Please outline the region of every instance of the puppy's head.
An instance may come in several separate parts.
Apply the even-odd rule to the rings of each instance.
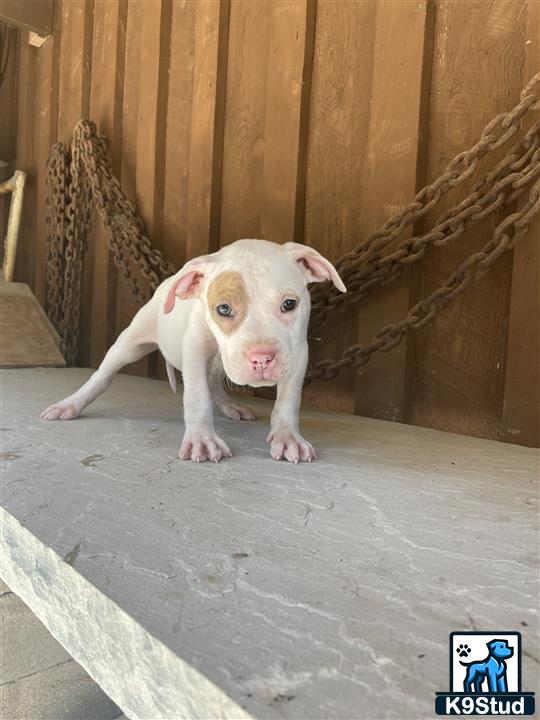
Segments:
[[[346,288],[332,264],[313,249],[296,243],[277,244],[261,240],[240,240],[211,255],[197,258],[189,262],[177,273],[166,298],[164,309],[166,313],[173,309],[176,299],[198,298],[204,303],[207,322],[217,341],[225,371],[231,380],[239,385],[270,386],[290,374],[305,345],[310,308],[310,297],[307,287],[308,283],[331,280],[340,291],[345,292]]]

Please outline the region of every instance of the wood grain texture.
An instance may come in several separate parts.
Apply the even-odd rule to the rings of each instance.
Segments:
[[[189,164],[186,259],[217,250],[219,245],[219,218],[221,205],[225,99],[230,7],[229,0],[217,4],[211,0],[201,0],[196,7],[194,63]]]
[[[316,3],[304,0],[285,0],[281,2],[245,2],[234,0],[231,5],[223,170],[223,185],[220,244],[224,245],[243,237],[257,237],[282,242],[293,240],[303,229],[303,199],[305,177],[307,120],[306,116],[311,78]]]
[[[2,26],[6,34],[6,40],[9,44],[9,51],[5,75],[3,81],[0,85],[0,106],[2,110],[0,114],[0,161],[7,164],[0,166],[0,183],[12,176],[14,172],[17,149],[17,118],[19,81],[18,70],[19,66],[18,59],[18,46],[20,35],[16,28],[8,28]],[[7,230],[7,226],[11,196],[3,194],[0,198],[0,238],[4,238]],[[3,257],[3,246],[0,250]]]
[[[298,206],[298,194],[305,182],[306,159],[305,146],[300,136],[301,132],[307,133],[308,129],[302,119],[310,99],[305,86],[311,85],[315,19],[315,3],[304,0],[285,0],[274,4],[271,9],[268,71],[266,89],[266,117],[264,129],[264,151],[262,173],[262,201],[260,231],[261,237],[280,243],[302,239],[299,235],[303,229],[304,206]]]
[[[8,368],[19,367],[64,367],[65,362],[58,348],[58,337],[40,305],[27,285],[23,283],[12,283],[0,282],[0,326],[2,330],[2,336],[0,344],[0,367]]]
[[[499,438],[503,396],[506,338],[511,286],[511,257],[506,253],[488,274],[470,288],[430,324],[411,337],[414,355],[413,398],[409,420],[415,424],[450,430],[458,428],[466,434],[495,438]],[[519,100],[520,84],[508,79],[520,77],[524,54],[526,16],[521,11],[522,3],[494,0],[468,3],[467,21],[464,22],[462,3],[444,0],[437,4],[430,110],[430,132],[428,154],[428,179],[432,180],[441,172],[452,157],[474,143],[491,117],[512,107]],[[470,253],[483,245],[494,227],[490,221],[476,226],[445,248],[430,254],[415,269],[418,295],[423,297],[439,286],[445,279]],[[464,197],[484,167],[483,165],[465,187],[460,186],[459,197]],[[448,208],[451,198],[441,203],[439,212]],[[426,221],[426,227],[435,220],[436,214],[430,214]]]
[[[173,2],[171,24],[170,63],[166,125],[165,173],[163,207],[162,249],[178,269],[183,265],[186,259],[188,217],[188,186],[190,175],[190,151],[193,99],[193,79],[195,60],[195,24],[197,5],[189,0]]]
[[[92,55],[92,78],[90,96],[90,116],[96,124],[98,131],[106,137],[114,173],[119,175],[121,166],[123,83],[127,5],[127,0],[122,0],[118,3],[100,2],[95,3]],[[114,339],[115,311],[115,300],[117,284],[117,274],[107,242],[103,226],[95,212],[93,233],[90,241],[94,247],[93,282],[91,304],[90,348],[88,362],[91,367],[97,367]]]
[[[44,298],[45,256],[44,160],[54,140],[68,140],[79,117],[90,116],[106,136],[113,167],[128,197],[135,202],[153,244],[177,265],[244,236],[303,241],[334,260],[360,242],[411,198],[415,190],[436,177],[454,155],[471,145],[492,116],[515,105],[522,85],[538,65],[538,3],[529,0],[243,0],[57,0],[56,37],[39,49],[27,47],[25,31],[17,31],[18,52],[0,96],[13,98],[11,113],[0,115],[0,151],[29,173],[16,274]],[[538,309],[531,298],[538,297],[538,222],[515,252],[500,259],[492,271],[425,328],[391,353],[374,357],[361,376],[347,370],[334,382],[313,384],[304,391],[307,404],[529,444],[538,444]],[[347,346],[367,340],[379,327],[405,314],[408,305],[437,287],[470,252],[483,244],[495,226],[487,221],[445,248],[432,252],[396,285],[376,291],[361,307],[334,316],[313,346],[311,361],[339,357]],[[80,362],[97,365],[116,336],[129,323],[139,306],[114,268],[99,222],[91,238],[84,279]],[[159,371],[153,358],[130,367],[129,372],[152,375]],[[440,205],[439,213],[464,196],[470,187],[461,188]],[[427,230],[438,216],[433,212],[415,231]],[[479,173],[492,166],[492,159],[480,166]]]
[[[122,80],[123,86],[121,162],[120,176],[122,187],[128,198],[137,204],[137,160],[139,121],[141,98],[148,89],[140,81],[141,67],[140,69],[142,33],[147,11],[152,12],[149,1],[137,2],[129,1],[127,9],[124,71]],[[119,278],[117,286],[115,316],[115,339],[130,322],[140,306],[123,280]],[[124,373],[146,375],[149,362],[145,359],[126,367]]]
[[[35,240],[34,238],[35,258],[34,292],[38,301],[43,306],[45,305],[47,245],[46,241],[46,209],[45,205],[46,187],[47,161],[52,145],[56,142],[57,132],[60,41],[61,17],[61,6],[58,2],[55,7],[54,31],[42,47],[34,49],[34,62],[36,105],[35,110],[37,114],[33,153],[35,157],[36,213]]]
[[[363,196],[366,190],[362,180],[366,164],[370,121],[370,99],[372,90],[377,2],[360,3],[337,0],[320,0],[317,10],[306,185],[305,241],[333,261],[360,241],[366,232],[362,216]],[[311,362],[338,356],[357,339],[357,312],[354,308],[332,318],[317,344],[312,342]],[[353,413],[355,404],[354,388],[355,373],[346,369],[337,380],[329,382],[314,382],[304,393],[306,403],[325,409],[334,408]]]
[[[426,3],[415,0],[390,0],[377,5],[373,54],[373,75],[369,110],[370,114],[366,156],[362,177],[361,214],[363,235],[373,232],[414,198],[416,189],[421,93],[427,8]],[[355,413],[387,420],[402,421],[406,396],[405,376],[406,370],[406,343],[402,343],[393,352],[376,354],[357,378],[355,386]],[[397,321],[406,315],[409,308],[409,272],[405,271],[397,282],[374,291],[359,307],[358,342],[367,344],[381,327]]]
[[[17,135],[16,168],[23,171],[27,174],[24,191],[23,206],[24,222],[20,223],[14,279],[28,284],[33,291],[34,281],[35,255],[34,250],[35,226],[35,189],[34,171],[35,167],[34,148],[34,123],[36,110],[35,95],[34,49],[28,43],[28,31],[24,30],[19,33],[18,52],[19,87],[17,95]]]
[[[513,252],[512,278],[502,425],[502,438],[507,441],[534,447],[540,447],[540,236],[540,221],[537,217],[526,237],[522,239]],[[540,2],[527,2],[525,8],[527,25],[525,46],[526,54],[522,81],[525,85],[531,77],[540,70]],[[540,111],[536,110],[534,120],[540,120]]]
[[[82,117],[88,117],[90,98],[90,87],[92,48],[93,0],[61,0],[60,53],[58,117],[58,137],[60,141],[70,142],[74,127]]]
[[[223,167],[223,181],[220,244],[224,245],[243,237],[260,237],[261,228],[262,188],[262,174],[264,155],[264,127],[266,107],[266,85],[271,14],[271,4],[265,0],[261,2],[245,2],[233,0],[231,4],[229,42],[225,129]]]
[[[60,4],[60,13],[61,17],[60,34],[57,137],[59,141],[69,144],[75,127],[81,118],[87,118],[89,113],[92,57],[92,42],[94,1],[90,0],[63,0]],[[82,364],[88,364],[90,351],[91,305],[93,277],[93,244],[89,242],[88,251],[85,258],[81,290],[81,303],[79,333],[80,337],[78,361]]]

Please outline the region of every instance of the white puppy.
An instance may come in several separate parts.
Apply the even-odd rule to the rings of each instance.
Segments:
[[[165,359],[171,385],[175,388],[174,367],[183,374],[185,432],[179,455],[182,459],[218,461],[232,452],[214,430],[213,402],[228,416],[236,420],[256,419],[250,409],[237,405],[223,389],[223,370],[234,383],[256,387],[277,385],[277,397],[271,417],[271,431],[267,439],[271,444],[271,456],[277,460],[284,458],[291,462],[310,461],[316,457],[312,445],[303,439],[299,430],[299,414],[302,386],[308,359],[307,331],[310,309],[308,283],[329,280],[343,293],[347,290],[333,265],[312,248],[294,243],[278,244],[261,240],[239,240],[215,253],[191,260],[175,275],[164,281],[109,350],[99,368],[81,388],[67,398],[48,407],[40,416],[47,420],[66,420],[75,418],[108,387],[116,373],[124,366],[159,348]]]

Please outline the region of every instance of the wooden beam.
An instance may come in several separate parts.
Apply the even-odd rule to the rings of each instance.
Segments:
[[[94,5],[93,0],[62,0],[60,5],[61,19],[59,61],[58,108],[57,138],[69,145],[75,127],[81,118],[87,118],[89,113],[92,52],[93,15]],[[92,310],[91,305],[93,273],[93,245],[90,241],[84,261],[83,276],[81,290],[81,307],[79,327],[79,343],[78,364],[85,366],[89,364],[90,344],[90,331]]]
[[[424,49],[427,15],[426,0],[389,0],[377,4],[373,56],[373,74],[370,103],[370,116],[365,163],[363,167],[361,212],[364,232],[368,234],[376,230],[415,196]],[[375,354],[357,377],[355,384],[355,413],[387,420],[402,421],[405,399],[406,344],[403,343],[391,352]],[[358,316],[358,344],[368,343],[380,328],[404,317],[409,309],[409,275],[406,271],[397,282],[374,292],[360,305]]]
[[[219,228],[221,197],[224,129],[225,95],[226,90],[230,2],[226,0],[217,3],[212,0],[200,0],[197,4],[195,26],[195,48],[190,140],[186,259],[217,250],[219,245]]]
[[[190,173],[189,165],[191,134],[194,66],[197,4],[192,2],[180,3],[175,1],[172,6],[170,56],[166,126],[165,132],[166,142],[163,212],[162,248],[165,255],[178,269],[184,264],[186,257],[188,226],[188,196]]]
[[[229,49],[227,63],[227,80],[226,113],[224,135],[223,174],[220,232],[219,242],[223,246],[241,238],[256,238],[261,236],[261,211],[263,203],[263,186],[264,138],[266,115],[266,84],[268,68],[272,3],[267,0],[252,3],[232,0],[230,14]]]
[[[486,275],[471,286],[429,324],[409,337],[414,356],[410,414],[406,417],[411,423],[464,434],[497,439],[501,437],[501,423],[504,389],[504,373],[512,265],[510,254],[505,254]],[[523,63],[525,29],[527,17],[523,3],[494,0],[468,4],[466,13],[461,3],[442,0],[436,4],[434,51],[430,100],[429,138],[427,150],[427,180],[432,181],[443,171],[450,159],[476,142],[483,128],[492,117],[514,106],[519,99]],[[465,258],[483,246],[493,227],[503,216],[502,211],[498,215],[471,228],[459,238],[427,254],[412,270],[415,280],[414,302],[434,291]],[[458,191],[441,200],[436,210],[425,217],[424,227],[429,228],[439,215],[468,194],[479,177],[502,156],[490,157]]]
[[[527,235],[523,238],[513,251],[512,281],[502,423],[502,438],[508,442],[534,447],[540,447],[540,239],[540,219],[536,217]],[[538,30],[540,26],[540,3],[527,1],[525,8],[527,15],[527,28],[525,38],[525,63],[522,83],[525,85],[532,76],[540,70],[540,42]],[[540,120],[540,111],[536,110],[536,121]]]
[[[363,177],[367,156],[367,143],[370,121],[370,108],[377,2],[371,1],[359,3],[330,0],[318,0],[317,9],[312,87],[310,109],[305,212],[305,241],[332,261],[355,246],[366,233],[362,213],[364,192]],[[339,357],[345,348],[357,342],[357,309],[350,309],[332,317],[323,332],[316,330],[315,335],[321,339],[311,343],[310,362]],[[304,390],[305,403],[321,408],[353,412],[355,405],[355,372],[345,369],[337,379],[329,382],[314,382]]]
[[[24,190],[23,209],[23,215],[20,228],[15,268],[15,281],[27,283],[33,291],[35,262],[34,246],[35,232],[35,195],[34,160],[34,122],[36,110],[34,60],[34,49],[28,43],[29,32],[22,29],[19,33],[18,54],[18,73],[19,87],[18,91],[16,168],[27,173],[27,179]]]
[[[41,47],[34,49],[34,54],[36,105],[36,128],[34,148],[36,163],[36,203],[35,264],[34,290],[36,297],[44,308],[45,305],[47,256],[46,229],[46,185],[47,161],[52,147],[56,141],[58,109],[60,35],[61,20],[60,4],[56,3],[55,10],[54,33]]]
[[[261,221],[261,237],[280,243],[301,239],[303,233],[307,132],[307,116],[310,97],[309,93],[312,69],[316,3],[306,0],[285,0],[272,4],[266,99],[266,119],[264,133],[263,179]],[[298,202],[299,192],[302,202]]]
[[[0,183],[8,179],[14,174],[17,149],[17,131],[18,125],[17,121],[19,84],[18,45],[21,33],[14,27],[2,28],[4,43],[4,53],[8,53],[4,76],[0,88],[0,106],[3,110],[0,114]],[[6,234],[11,200],[11,195],[0,195],[0,240],[4,239]]]
[[[93,71],[90,98],[90,116],[96,124],[98,129],[107,139],[107,150],[112,162],[113,172],[119,176],[121,165],[123,84],[127,6],[127,0],[118,2],[100,2],[95,5],[92,57]],[[117,274],[101,221],[95,212],[93,239],[94,254],[91,308],[89,365],[93,367],[97,366],[114,340],[115,314],[115,299],[117,283]]]

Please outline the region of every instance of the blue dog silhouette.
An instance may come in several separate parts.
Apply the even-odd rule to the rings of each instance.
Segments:
[[[507,669],[505,660],[513,656],[513,648],[509,647],[506,640],[495,639],[486,644],[489,651],[488,657],[481,661],[464,662],[460,660],[460,664],[467,667],[466,675],[463,684],[465,693],[481,693],[484,680],[487,679],[488,683],[488,692],[493,693],[507,692],[507,681],[506,677]]]

